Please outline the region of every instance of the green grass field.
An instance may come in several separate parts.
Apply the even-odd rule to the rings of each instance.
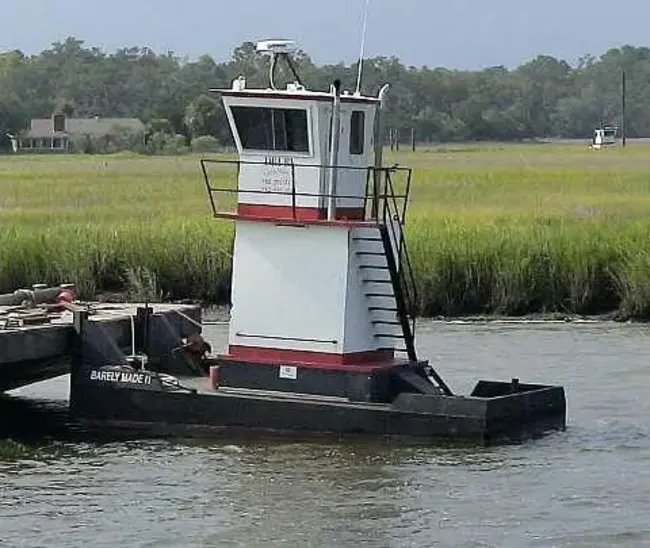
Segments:
[[[520,314],[543,312],[594,314],[616,311],[627,317],[644,318],[650,314],[650,144],[630,143],[628,147],[591,151],[584,144],[468,145],[386,154],[385,162],[414,167],[413,194],[407,218],[407,236],[420,294],[420,311],[423,315]],[[0,291],[9,291],[37,282],[75,281],[87,298],[103,292],[132,291],[135,295],[147,287],[163,298],[194,298],[217,303],[227,299],[232,223],[213,220],[196,156],[153,157],[117,156],[4,156],[0,160]]]

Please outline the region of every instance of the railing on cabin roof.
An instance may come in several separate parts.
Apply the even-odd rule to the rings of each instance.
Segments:
[[[261,161],[201,159],[200,164],[214,217],[235,212],[231,209],[220,207],[216,196],[229,196],[238,198],[240,194],[275,196],[291,196],[291,214],[286,220],[295,221],[303,220],[296,214],[302,206],[297,204],[298,198],[315,198],[327,201],[333,196],[326,192],[305,192],[299,189],[301,172],[309,170],[325,170],[325,174],[333,168],[338,170],[340,186],[341,174],[348,172],[365,173],[365,185],[362,194],[349,194],[335,193],[336,200],[363,200],[363,217],[354,221],[376,222],[380,221],[387,201],[391,203],[395,219],[400,225],[404,225],[410,192],[412,169],[403,166],[381,167],[368,167],[337,165],[333,166],[322,164],[270,163]],[[242,165],[253,165],[288,168],[291,174],[288,190],[262,189],[239,189],[239,177]],[[225,186],[214,186],[211,181],[211,169],[207,166],[216,166],[222,175],[225,167],[234,167]],[[400,184],[401,190],[398,194],[395,189],[395,175],[401,176]],[[344,215],[335,217],[336,222],[346,220]],[[338,209],[346,207],[338,203]],[[322,209],[327,210],[326,204]]]

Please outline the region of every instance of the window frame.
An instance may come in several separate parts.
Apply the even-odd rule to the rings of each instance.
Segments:
[[[53,117],[53,129],[54,133],[66,133],[66,116],[63,114],[55,114]]]
[[[350,117],[349,144],[349,154],[356,156],[364,155],[366,147],[366,110],[352,110]],[[358,122],[355,133],[355,114],[360,121],[361,119],[360,126]]]
[[[290,155],[308,157],[313,155],[312,116],[311,107],[293,106],[279,106],[268,104],[248,104],[237,103],[228,105],[228,116],[231,120],[232,127],[236,136],[236,142],[241,153],[249,154],[278,155]],[[242,140],[242,136],[236,115],[238,109],[248,110],[269,111],[280,111],[286,114],[287,111],[296,111],[305,114],[305,122],[306,150],[295,150],[284,148],[264,148],[245,146]],[[287,139],[286,122],[286,118],[284,118],[284,138]]]

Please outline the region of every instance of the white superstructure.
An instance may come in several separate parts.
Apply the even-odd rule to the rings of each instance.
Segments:
[[[258,43],[258,51],[272,54],[270,85],[265,89],[249,89],[243,76],[236,79],[230,89],[219,90],[238,152],[236,209],[231,212],[219,211],[214,201],[216,216],[235,220],[232,280],[232,303],[228,357],[252,362],[295,363],[333,369],[394,362],[394,348],[406,350],[408,338],[413,345],[402,294],[401,273],[404,249],[401,224],[404,214],[391,186],[394,171],[377,167],[375,144],[381,98],[341,92],[337,81],[328,92],[307,91],[298,77],[281,90],[275,88],[274,72],[279,57],[285,57],[293,68],[288,52],[295,49],[291,42],[278,40]]]

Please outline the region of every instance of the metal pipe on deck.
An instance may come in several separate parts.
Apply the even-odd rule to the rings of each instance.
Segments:
[[[336,193],[338,169],[337,166],[338,162],[340,138],[340,104],[341,80],[334,80],[331,132],[329,167],[328,214],[327,216],[328,220],[334,220],[336,216]]]
[[[379,170],[382,166],[383,162],[383,139],[381,113],[384,98],[390,87],[390,84],[385,84],[380,90],[378,94],[379,104],[375,114],[374,129],[374,164],[375,170],[373,176],[373,198],[371,216],[375,220],[378,216],[378,210],[379,206],[378,199],[381,181],[381,174]]]
[[[0,295],[0,306],[19,306],[26,302],[32,305],[49,304],[55,303],[62,292],[69,291],[74,292],[74,285],[68,284],[64,284],[60,286],[47,288],[37,283],[31,290],[27,289],[20,289],[8,294],[4,294]]]
[[[379,91],[378,96],[379,104],[375,116],[374,131],[375,167],[381,167],[383,160],[383,136],[381,122],[381,113],[385,96],[390,88],[390,84],[385,84]]]
[[[17,306],[21,304],[26,301],[31,301],[31,291],[24,289],[22,290],[17,290],[12,293],[0,295],[0,306]]]

